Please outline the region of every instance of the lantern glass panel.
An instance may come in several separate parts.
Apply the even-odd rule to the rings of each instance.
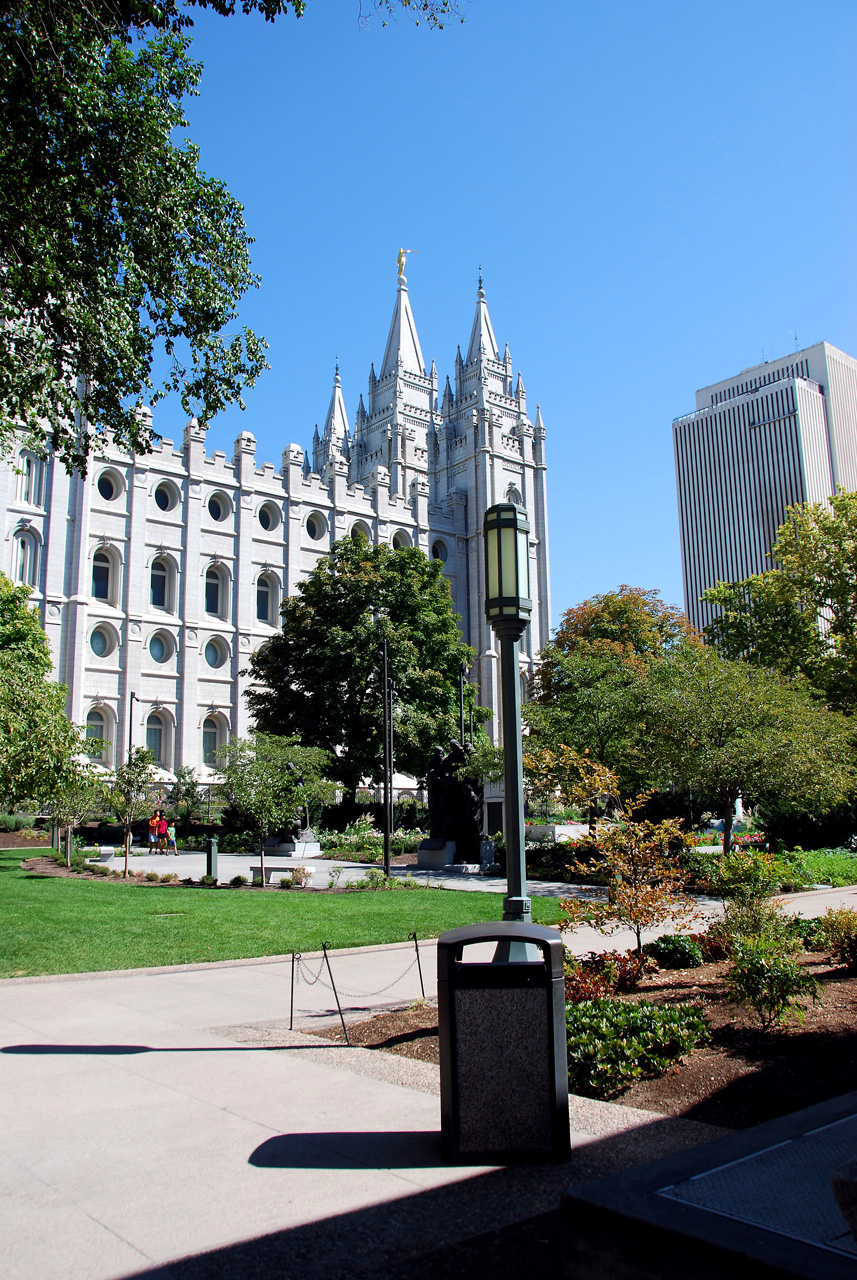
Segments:
[[[486,539],[487,561],[487,596],[489,600],[496,599],[499,595],[499,575],[498,552],[499,530],[495,527],[488,527]]]
[[[516,529],[512,526],[502,526],[500,531],[501,549],[501,594],[505,597],[517,593],[516,550]]]
[[[529,559],[528,534],[520,529],[517,533],[518,545],[518,583],[517,594],[523,598],[530,598]]]

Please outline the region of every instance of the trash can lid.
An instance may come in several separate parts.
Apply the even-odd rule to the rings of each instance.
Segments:
[[[563,959],[563,943],[559,932],[546,926],[509,921],[499,921],[465,926],[444,932],[437,939],[438,969],[438,980],[445,980],[448,976],[450,962],[459,958],[463,947],[478,943],[509,941],[529,942],[538,946],[542,951],[546,965],[554,973],[562,973]]]

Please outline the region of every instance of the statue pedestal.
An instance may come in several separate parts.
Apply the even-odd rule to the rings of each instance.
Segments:
[[[301,832],[297,839],[286,839],[277,841],[276,837],[265,843],[265,852],[297,857],[314,858],[322,856],[321,846],[309,828],[305,832]]]
[[[424,869],[438,869],[450,866],[454,863],[456,848],[455,842],[439,839],[429,839],[422,841],[417,850],[417,867]]]

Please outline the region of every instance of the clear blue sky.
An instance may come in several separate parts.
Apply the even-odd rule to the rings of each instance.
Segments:
[[[276,462],[289,441],[306,446],[325,413],[337,353],[350,420],[372,361],[382,356],[395,290],[395,255],[400,244],[420,250],[408,265],[409,288],[425,358],[452,375],[456,344],[468,342],[480,262],[497,339],[509,344],[533,413],[540,402],[548,434],[553,613],[623,582],[659,589],[671,603],[682,597],[670,423],[694,406],[694,389],[770,357],[825,339],[857,355],[855,219],[857,8],[853,0],[654,0],[464,0],[465,23],[437,32],[408,23],[358,25],[358,0],[310,0],[306,16],[269,25],[258,17],[197,17],[192,52],[206,65],[199,98],[190,103],[191,135],[201,146],[202,164],[244,203],[262,286],[246,298],[240,319],[269,338],[271,368],[248,395],[246,414],[234,409],[211,424],[208,447],[230,450],[239,429],[256,434],[259,459]],[[183,423],[178,402],[167,401],[155,418],[161,433],[180,440]]]

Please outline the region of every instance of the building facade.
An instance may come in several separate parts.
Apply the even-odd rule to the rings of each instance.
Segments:
[[[696,411],[673,421],[673,434],[683,570],[685,611],[699,629],[712,620],[717,608],[700,600],[703,591],[719,582],[740,580],[772,567],[768,555],[790,504],[825,502],[839,487],[857,491],[857,360],[824,341],[780,359],[759,365],[696,392]]]
[[[50,641],[57,679],[69,686],[69,717],[110,742],[102,763],[111,767],[132,744],[150,746],[165,777],[184,764],[206,779],[220,744],[252,728],[244,696],[248,656],[278,630],[280,600],[291,594],[336,539],[362,532],[375,544],[417,547],[443,562],[464,638],[479,654],[469,677],[480,687],[480,700],[494,711],[493,732],[499,732],[499,658],[483,614],[482,518],[487,506],[512,499],[529,512],[533,620],[521,644],[522,680],[549,637],[549,608],[545,433],[539,409],[531,421],[520,372],[515,379],[508,344],[500,355],[480,282],[467,356],[456,353],[454,376],[440,388],[435,364],[425,367],[407,288],[401,276],[380,372],[371,367],[366,401],[361,395],[352,429],[347,418],[338,368],[322,433],[316,430],[310,454],[294,443],[285,448],[280,466],[257,460],[254,435],[242,431],[231,456],[206,452],[206,432],[191,420],[179,445],[165,438],[145,457],[99,445],[85,478],[22,451],[0,467],[0,507],[4,512],[3,573],[30,586]]]

